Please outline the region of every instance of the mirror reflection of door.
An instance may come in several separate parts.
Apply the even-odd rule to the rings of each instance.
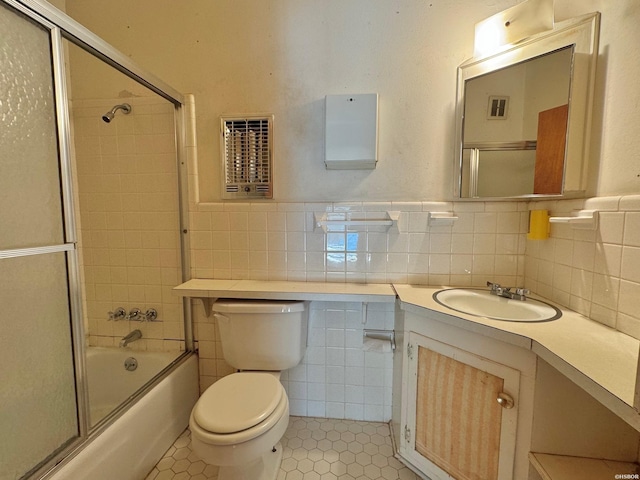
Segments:
[[[465,81],[463,149],[473,151],[472,161],[465,163],[463,154],[462,175],[470,180],[467,196],[472,198],[495,197],[515,197],[536,194],[562,195],[567,129],[567,117],[574,49],[573,44],[558,50],[475,77]],[[465,167],[472,169],[468,174],[464,171]]]
[[[533,194],[562,194],[562,184],[564,169],[564,162],[566,146],[566,138],[568,114],[568,103],[539,113],[538,120],[537,142]]]

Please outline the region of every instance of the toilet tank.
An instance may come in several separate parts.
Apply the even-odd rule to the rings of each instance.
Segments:
[[[294,367],[301,361],[306,351],[307,339],[308,311],[306,301],[280,301],[232,299],[223,299],[215,302],[212,309],[218,323],[223,356],[229,365],[240,370],[253,370],[280,371]]]

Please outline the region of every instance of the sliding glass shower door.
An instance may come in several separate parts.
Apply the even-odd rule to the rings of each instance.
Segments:
[[[76,255],[71,213],[65,207],[68,202],[68,176],[59,159],[61,144],[58,137],[54,77],[59,74],[52,62],[55,41],[50,28],[13,8],[0,4],[0,30],[2,34],[0,45],[0,307],[0,466],[0,479],[18,479],[52,459],[81,436],[82,415],[77,406],[78,395],[84,395],[76,385],[72,319],[78,308],[74,303]]]

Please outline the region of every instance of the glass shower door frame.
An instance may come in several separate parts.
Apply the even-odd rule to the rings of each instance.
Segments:
[[[11,0],[3,0],[7,5],[49,31],[51,51],[52,81],[53,98],[55,106],[55,124],[58,152],[57,151],[59,173],[63,228],[63,243],[34,247],[7,249],[0,251],[0,259],[5,259],[47,254],[64,253],[67,267],[67,280],[72,352],[75,383],[78,436],[70,441],[56,453],[35,467],[29,474],[49,468],[58,462],[85,440],[88,434],[88,391],[84,371],[84,342],[80,341],[84,334],[80,288],[76,230],[75,226],[72,181],[70,163],[69,113],[67,106],[66,84],[62,43],[62,36],[60,28],[21,5]]]
[[[86,50],[117,70],[138,82],[153,92],[172,103],[175,107],[176,131],[176,144],[178,160],[179,202],[179,217],[181,236],[181,259],[182,281],[187,281],[190,277],[189,234],[189,203],[187,198],[188,182],[186,144],[186,128],[185,99],[184,95],[151,73],[142,69],[126,56],[93,33],[48,3],[38,0],[0,0],[11,5],[21,4],[55,26],[59,30],[61,37]],[[183,301],[183,308],[186,352],[194,351],[193,328],[190,301]],[[70,113],[65,105],[65,126],[68,136]],[[67,148],[71,143],[67,138]],[[63,74],[62,81],[67,81]]]
[[[90,429],[89,414],[88,389],[86,374],[83,312],[80,273],[80,262],[77,248],[76,217],[71,161],[70,109],[67,92],[67,73],[65,69],[65,55],[63,39],[74,43],[175,105],[177,155],[178,159],[179,203],[179,218],[181,234],[181,246],[182,280],[188,279],[190,268],[188,240],[188,202],[186,196],[188,179],[186,161],[185,112],[183,95],[153,75],[141,69],[128,58],[88,30],[49,4],[38,0],[0,0],[50,31],[54,99],[58,149],[58,163],[60,172],[62,213],[64,224],[64,244],[0,251],[0,259],[14,257],[64,252],[66,256],[73,357],[75,373],[76,398],[78,421],[78,436],[29,473],[44,472],[81,449],[96,432]],[[185,342],[186,352],[194,351],[190,301],[183,301],[183,316],[185,324]]]

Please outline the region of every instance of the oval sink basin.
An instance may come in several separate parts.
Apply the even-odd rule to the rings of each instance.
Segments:
[[[441,305],[452,310],[474,316],[480,316],[498,320],[521,322],[538,322],[555,320],[562,316],[562,312],[554,306],[545,302],[529,298],[525,301],[510,299],[494,295],[486,290],[466,288],[452,288],[437,291],[433,295],[433,299]]]

